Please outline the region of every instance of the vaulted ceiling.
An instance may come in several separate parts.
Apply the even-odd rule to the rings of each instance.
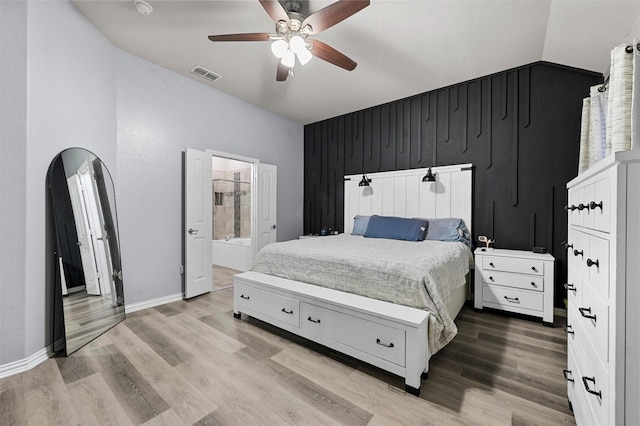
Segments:
[[[117,47],[214,88],[301,123],[306,124],[541,60],[604,73],[608,68],[610,51],[614,46],[633,40],[632,28],[638,28],[640,1],[580,0],[444,0],[409,1],[373,0],[367,8],[313,37],[330,45],[358,63],[356,69],[350,72],[314,57],[305,67],[296,63],[293,76],[282,82],[275,82],[277,60],[270,51],[270,42],[235,42],[213,43],[206,37],[211,34],[274,32],[274,23],[257,0],[147,0],[154,12],[146,16],[137,12],[132,0],[73,0],[76,7]],[[223,76],[213,83],[189,72],[197,65]],[[302,13],[307,15],[329,5],[334,1],[311,0],[304,3]]]

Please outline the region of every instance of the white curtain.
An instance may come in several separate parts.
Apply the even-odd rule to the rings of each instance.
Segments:
[[[591,99],[588,98],[583,99],[583,104],[581,122],[580,144],[579,165],[578,173],[581,173],[588,169],[590,162],[590,109]]]
[[[631,132],[632,138],[631,137],[632,149],[640,149],[640,40],[636,39],[635,38],[633,46],[633,73],[631,119]]]
[[[590,87],[590,97],[583,100],[582,121],[581,126],[579,168],[578,173],[582,173],[595,163],[609,154],[621,151],[640,148],[640,40],[635,40],[633,46],[621,45],[614,48],[611,52],[611,62],[609,80],[604,84]]]
[[[608,96],[608,90],[603,90],[603,85],[591,86],[590,95],[590,114],[589,137],[589,166],[606,156],[606,136],[607,118]]]
[[[631,149],[631,118],[632,96],[633,68],[633,48],[624,45],[620,45],[613,49],[611,53],[611,65],[610,78],[608,90],[609,92],[608,107],[610,119],[606,126],[611,128],[610,135],[607,139],[606,154]]]

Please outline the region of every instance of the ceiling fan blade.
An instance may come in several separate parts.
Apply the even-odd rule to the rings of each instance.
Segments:
[[[285,66],[279,61],[278,60],[276,76],[276,81],[285,81],[287,78],[289,74],[289,68]]]
[[[328,45],[318,40],[307,40],[314,46],[308,51],[318,58],[324,60],[349,71],[351,71],[357,67],[357,63],[352,60],[340,52]]]
[[[316,34],[338,23],[371,4],[369,0],[340,0],[308,16],[301,24],[301,28],[303,28],[307,25],[311,26],[312,30],[309,34]]]
[[[291,22],[286,11],[277,0],[259,0],[259,1],[265,10],[275,23],[282,21],[286,21],[287,25]]]
[[[209,40],[214,42],[218,42],[223,41],[223,42],[234,41],[268,41],[271,39],[269,38],[270,34],[268,33],[244,33],[240,34],[213,35],[208,36]]]

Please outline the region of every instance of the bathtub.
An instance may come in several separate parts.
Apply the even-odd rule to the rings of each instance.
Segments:
[[[228,240],[222,239],[216,240],[212,240],[212,264],[238,270],[243,272],[249,270],[252,260],[252,253],[251,238],[233,238]]]

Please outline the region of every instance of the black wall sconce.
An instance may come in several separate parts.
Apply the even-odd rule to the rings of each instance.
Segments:
[[[422,182],[435,182],[436,180],[435,174],[433,173],[432,172],[431,167],[429,167],[426,174],[422,179]]]
[[[359,182],[359,186],[362,187],[366,187],[370,186],[371,179],[369,179],[363,174],[362,180]]]

